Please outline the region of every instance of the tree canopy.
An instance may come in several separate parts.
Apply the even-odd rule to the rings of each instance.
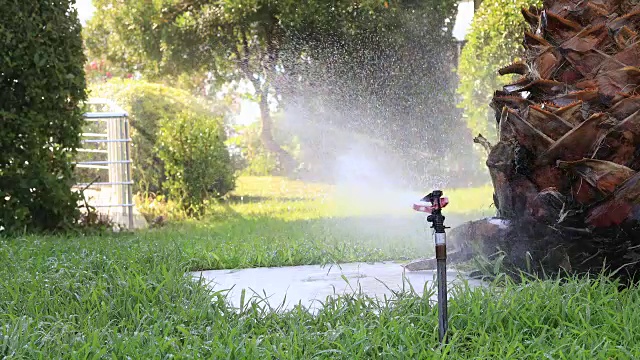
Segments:
[[[471,141],[470,135],[461,122],[455,103],[457,45],[452,34],[457,8],[457,0],[411,0],[381,1],[314,0],[302,2],[295,0],[179,0],[133,1],[95,0],[97,11],[87,30],[87,46],[90,56],[104,56],[124,68],[141,71],[148,77],[174,77],[178,74],[211,73],[216,82],[243,79],[253,83],[255,100],[261,105],[262,125],[261,139],[266,149],[284,156],[282,149],[273,139],[268,100],[278,98],[280,105],[297,107],[312,118],[368,133],[392,145],[399,151],[416,150],[423,151],[419,158],[426,159],[452,152],[448,144],[461,138]]]

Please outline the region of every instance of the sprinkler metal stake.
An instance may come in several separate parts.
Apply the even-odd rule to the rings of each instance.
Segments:
[[[446,336],[448,328],[447,302],[446,265],[447,256],[446,251],[446,235],[444,222],[445,218],[442,214],[442,209],[449,204],[448,198],[443,197],[443,192],[439,190],[435,190],[426,196],[418,203],[414,204],[414,210],[431,214],[427,217],[427,221],[433,224],[437,267],[438,308],[439,322],[439,341],[442,343],[446,342]]]

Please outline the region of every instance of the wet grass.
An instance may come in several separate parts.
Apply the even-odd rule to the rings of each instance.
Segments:
[[[455,289],[455,299],[450,304],[451,341],[446,347],[438,347],[436,310],[425,300],[408,292],[392,300],[378,301],[359,295],[328,299],[318,314],[312,315],[299,308],[289,311],[273,311],[258,299],[237,310],[228,306],[222,293],[211,291],[184,274],[191,269],[324,263],[346,261],[409,258],[429,248],[419,225],[407,230],[416,220],[415,214],[403,214],[401,209],[384,216],[393,206],[378,208],[355,200],[345,204],[331,196],[331,192],[313,191],[300,184],[286,183],[293,188],[303,188],[300,194],[279,190],[281,180],[255,179],[238,190],[248,196],[269,197],[258,204],[237,202],[212,210],[207,220],[176,224],[134,234],[118,234],[84,237],[31,237],[0,239],[0,357],[8,359],[171,359],[307,359],[433,358],[566,359],[632,359],[640,356],[640,312],[640,294],[636,289],[622,290],[606,280],[574,280],[562,285],[558,282],[528,282],[523,285],[508,284],[496,289]],[[283,201],[278,191],[307,200]],[[473,216],[472,212],[452,210],[450,216]],[[352,210],[364,204],[367,210],[360,217]]]
[[[425,230],[424,214],[414,212],[411,206],[414,200],[419,200],[422,194],[381,189],[372,194],[368,189],[338,188],[322,184],[311,184],[270,177],[239,178],[238,188],[229,202],[212,206],[205,218],[197,221],[170,222],[167,226],[137,235],[142,242],[153,241],[162,246],[169,244],[177,246],[185,255],[191,270],[323,264],[341,262],[394,260],[403,261],[431,255],[434,249],[429,232]],[[464,221],[490,215],[491,188],[482,188],[451,191],[452,205],[447,210],[447,224],[454,226]]]

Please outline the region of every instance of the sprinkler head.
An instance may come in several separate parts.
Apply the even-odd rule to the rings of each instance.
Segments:
[[[449,204],[449,199],[445,197],[442,197],[442,191],[435,192],[436,191],[426,196],[419,201],[413,204],[413,210],[420,212],[431,213],[435,210],[439,210],[445,207]],[[437,203],[439,199],[439,204]]]

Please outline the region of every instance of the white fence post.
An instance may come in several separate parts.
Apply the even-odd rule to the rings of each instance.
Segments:
[[[108,171],[108,181],[104,182],[84,183],[75,184],[80,188],[97,188],[110,191],[109,203],[90,203],[89,205],[98,209],[105,208],[114,209],[114,222],[122,224],[127,215],[126,227],[130,229],[134,228],[134,218],[133,210],[134,206],[132,186],[133,182],[131,171],[130,142],[128,113],[108,99],[93,99],[88,102],[88,106],[99,107],[98,111],[84,113],[85,121],[97,123],[104,123],[105,127],[104,133],[83,133],[82,144],[106,144],[106,149],[92,149],[83,147],[79,152],[104,154],[108,157],[104,160],[81,161],[75,162],[76,168],[84,168],[99,171]]]

